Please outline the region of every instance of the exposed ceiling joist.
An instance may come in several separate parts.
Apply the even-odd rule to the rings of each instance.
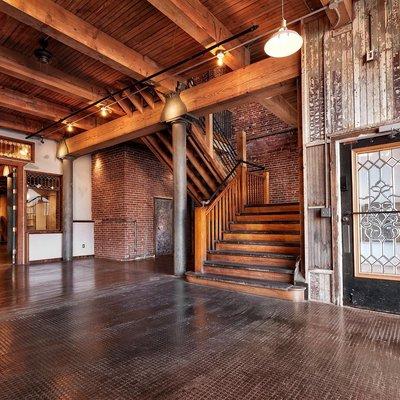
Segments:
[[[281,95],[276,96],[267,98],[261,95],[257,95],[254,99],[266,108],[280,119],[287,124],[291,126],[297,126],[297,110]]]
[[[29,96],[23,93],[5,88],[0,86],[0,106],[47,119],[56,121],[64,117],[72,112],[70,108],[54,104],[36,97]],[[95,119],[91,117],[86,117],[80,121],[79,121],[74,124],[78,127],[86,130],[94,128],[96,125]]]
[[[106,90],[97,86],[63,72],[49,65],[45,66],[28,57],[4,47],[0,46],[0,72],[33,84],[71,97],[85,100],[91,102],[97,101],[108,94]],[[119,107],[111,106],[112,110],[118,115],[126,115]]]
[[[37,0],[33,1],[17,0],[0,0],[0,11],[1,11],[26,24],[53,37],[64,44],[105,64],[120,72],[137,80],[150,76],[163,68],[151,59],[141,54],[122,43],[50,0]],[[167,91],[172,91],[176,89],[177,78],[166,73],[155,78],[155,82],[159,82],[159,87]]]
[[[194,39],[206,48],[233,35],[199,0],[148,0],[151,4],[170,19]],[[226,54],[224,61],[231,69],[235,70],[249,64],[250,58],[249,52],[245,47],[241,47]],[[232,48],[240,44],[240,40],[232,40],[228,46]]]
[[[23,117],[1,112],[0,115],[0,128],[15,130],[15,131],[20,132],[33,133],[40,129],[43,125],[38,121]]]
[[[296,78],[300,75],[300,62],[299,53],[284,59],[269,58],[213,79],[213,80],[185,90],[181,93],[181,97],[187,107],[189,113],[200,115],[228,108],[233,104],[246,100],[255,95],[262,94],[269,98],[289,91],[287,83]],[[141,113],[135,111],[131,117],[125,116],[68,139],[67,144],[71,154],[84,154],[108,146],[154,133],[162,129],[163,125],[160,121],[163,103],[156,103],[154,109],[148,107]],[[289,85],[292,91],[294,86]]]
[[[332,28],[336,29],[341,27],[351,22],[353,18],[353,0],[321,0],[321,5],[330,7],[325,11],[331,24]]]

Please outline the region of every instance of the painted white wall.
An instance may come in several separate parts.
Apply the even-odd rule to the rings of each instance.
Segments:
[[[73,231],[74,235],[73,246],[73,256],[86,256],[94,254],[94,226],[93,222],[88,222],[92,219],[91,196],[91,155],[86,155],[78,158],[74,160],[73,169],[74,176],[73,181],[73,216],[74,220]],[[29,234],[29,250],[28,248],[29,261],[34,261],[61,258],[62,233],[54,233],[50,234]],[[42,143],[35,139],[31,140],[35,145],[35,162],[27,164],[25,168],[27,170],[57,174],[62,174],[62,162],[56,158],[57,143],[50,140],[46,140]],[[2,129],[0,129],[0,136],[25,140],[25,134]],[[84,223],[78,221],[85,221]]]
[[[87,256],[94,255],[94,222],[74,222],[73,227],[73,257],[80,256]]]
[[[48,260],[61,258],[62,252],[62,233],[52,233],[50,234],[29,234],[29,261]]]
[[[73,174],[74,178],[73,187],[73,197],[74,201],[73,206],[73,216],[74,220],[92,220],[92,203],[91,198],[92,194],[91,177],[91,155],[87,155],[75,159],[73,165]]]

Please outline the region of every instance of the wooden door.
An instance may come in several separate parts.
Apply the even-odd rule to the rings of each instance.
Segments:
[[[154,219],[155,223],[155,252],[156,256],[165,255],[169,255],[173,254],[173,200],[169,198],[154,198],[154,205],[155,215]]]
[[[364,140],[352,145],[342,145],[341,152],[341,182],[342,202],[343,266],[344,304],[352,306],[396,313],[400,313],[400,141],[387,138],[376,138],[373,142]]]

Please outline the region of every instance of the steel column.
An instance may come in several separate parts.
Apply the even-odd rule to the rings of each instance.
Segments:
[[[173,156],[173,172],[174,194],[174,272],[176,276],[183,276],[186,271],[186,229],[187,207],[187,177],[186,154],[186,143],[187,121],[180,118],[172,122]]]
[[[62,159],[63,179],[63,206],[62,215],[63,225],[62,248],[62,255],[63,261],[71,261],[73,257],[73,158],[68,156]]]

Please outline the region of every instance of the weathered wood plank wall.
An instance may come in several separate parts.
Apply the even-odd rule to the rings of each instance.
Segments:
[[[335,31],[330,30],[329,22],[325,16],[305,22],[303,26],[303,36],[305,40],[302,57],[303,146],[305,219],[305,270],[310,286],[310,294],[312,299],[324,301],[335,301],[332,268],[332,242],[337,239],[332,237],[332,222],[330,218],[321,218],[321,208],[330,206],[330,138],[344,131],[349,131],[367,126],[376,126],[391,121],[400,119],[400,0],[359,0],[354,3],[354,22]],[[374,49],[374,61],[366,62],[367,51]]]

